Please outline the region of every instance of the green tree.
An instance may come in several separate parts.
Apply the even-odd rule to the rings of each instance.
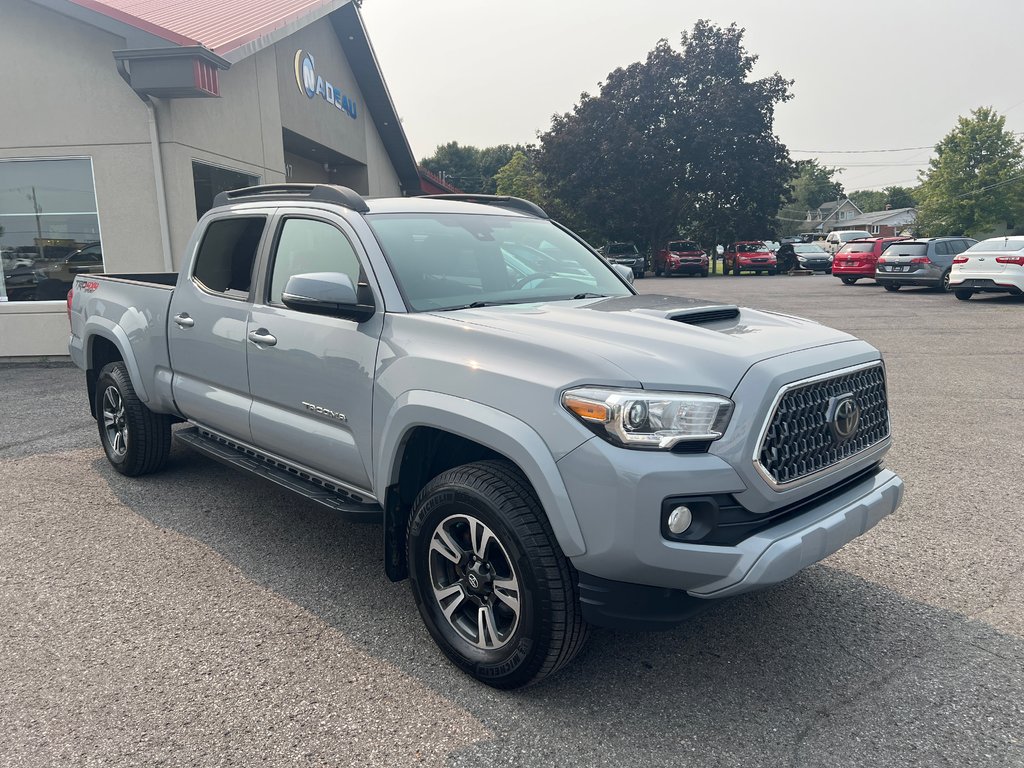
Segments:
[[[478,194],[494,194],[496,187],[494,177],[498,170],[508,163],[516,152],[525,149],[521,146],[504,144],[481,149],[471,145],[460,145],[456,140],[436,147],[434,155],[421,160],[420,164],[466,192]]]
[[[783,234],[793,234],[802,230],[808,211],[816,209],[824,203],[843,196],[843,185],[832,177],[842,168],[822,166],[818,161],[812,159],[796,161],[792,178],[778,215],[779,223],[778,230]]]
[[[864,213],[884,210],[887,203],[887,196],[885,192],[880,190],[859,190],[849,193],[848,198]]]
[[[739,236],[763,237],[775,227],[775,215],[791,174],[787,150],[773,134],[774,106],[790,98],[789,82],[777,74],[757,80],[748,79],[756,59],[742,47],[743,30],[734,25],[724,28],[700,20],[690,32],[681,35],[681,52],[662,39],[644,60],[610,72],[596,97],[584,92],[572,112],[554,116],[550,129],[541,136],[541,152],[537,161],[547,189],[571,211],[571,226],[617,240],[631,240],[642,246],[657,246],[683,229],[692,236],[723,239]]]
[[[497,194],[520,197],[543,205],[546,197],[543,187],[543,180],[534,163],[523,151],[516,151],[509,161],[497,171],[494,177]]]
[[[940,141],[918,188],[918,227],[923,234],[936,235],[956,234],[983,235],[994,229],[1000,229],[1009,222],[1020,221],[1024,212],[1024,153],[1021,140],[1005,128],[1005,118],[990,108],[982,107],[972,111],[970,118],[961,116],[953,130]]]
[[[882,190],[886,197],[885,201],[892,209],[916,207],[917,204],[914,189],[903,186],[888,186]]]

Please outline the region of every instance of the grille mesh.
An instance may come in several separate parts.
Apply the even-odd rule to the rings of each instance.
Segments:
[[[890,433],[884,371],[881,364],[846,374],[796,387],[784,393],[772,415],[758,454],[758,463],[780,485],[792,482],[834,465],[884,440]],[[852,395],[860,410],[859,428],[851,439],[842,442],[836,438],[830,428],[828,415],[832,398],[846,394]]]

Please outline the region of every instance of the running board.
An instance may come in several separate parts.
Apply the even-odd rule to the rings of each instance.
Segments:
[[[192,449],[208,457],[234,468],[273,482],[312,501],[336,511],[349,521],[365,523],[377,523],[382,521],[382,509],[377,503],[361,502],[347,497],[343,489],[332,490],[327,482],[278,460],[265,457],[254,451],[240,449],[227,444],[209,433],[202,432],[195,426],[174,431],[175,439]]]

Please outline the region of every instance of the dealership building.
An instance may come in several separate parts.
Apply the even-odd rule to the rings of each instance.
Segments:
[[[6,66],[0,92],[5,115],[0,132],[0,359],[66,356],[68,327],[64,297],[75,274],[94,272],[177,272],[196,220],[211,206],[216,192],[260,183],[315,182],[343,184],[369,197],[420,193],[420,176],[357,8],[346,0],[5,0],[0,15],[0,49]]]

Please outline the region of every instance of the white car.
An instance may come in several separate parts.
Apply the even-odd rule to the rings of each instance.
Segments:
[[[949,279],[949,288],[959,300],[969,300],[974,293],[986,292],[1009,293],[1016,295],[1024,295],[1024,236],[991,238],[978,243],[954,258]]]

